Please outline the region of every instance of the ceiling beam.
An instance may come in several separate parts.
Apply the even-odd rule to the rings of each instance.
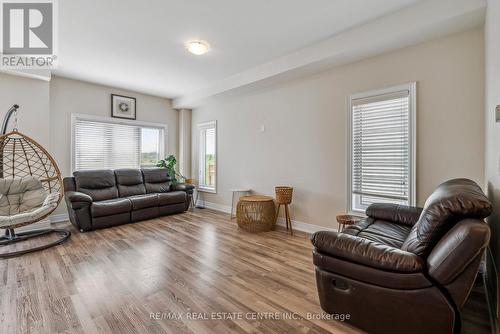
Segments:
[[[184,95],[173,100],[173,108],[194,108],[200,105],[203,100],[218,95],[284,81],[320,71],[324,69],[345,64],[393,50],[473,28],[483,24],[486,10],[486,0],[427,0],[335,35],[331,38],[281,57],[269,62],[225,78],[193,93]]]
[[[22,70],[0,69],[0,73],[3,73],[11,75],[23,77],[33,79],[45,81],[47,81],[47,82],[51,80],[51,71],[49,70]]]

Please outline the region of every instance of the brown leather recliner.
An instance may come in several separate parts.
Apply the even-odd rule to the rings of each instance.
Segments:
[[[165,168],[148,168],[143,169],[90,170],[74,172],[74,176],[64,178],[65,199],[67,206],[70,220],[79,231],[87,231],[154,218],[160,216],[184,212],[189,208],[194,186],[187,184],[173,184]]]
[[[314,246],[313,259],[316,269],[316,277],[321,307],[329,314],[349,314],[349,323],[370,333],[459,333],[461,325],[460,312],[470,292],[477,274],[482,256],[491,236],[489,226],[482,220],[492,213],[491,203],[476,183],[466,179],[454,179],[441,184],[427,200],[423,209],[419,208],[388,204],[373,204],[366,211],[367,218],[340,233],[321,231],[312,235],[311,239]]]

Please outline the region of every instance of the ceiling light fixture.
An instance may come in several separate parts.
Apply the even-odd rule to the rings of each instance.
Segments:
[[[209,44],[205,41],[201,40],[197,40],[195,41],[191,41],[187,43],[186,47],[189,52],[195,55],[202,55],[208,52],[210,48]]]

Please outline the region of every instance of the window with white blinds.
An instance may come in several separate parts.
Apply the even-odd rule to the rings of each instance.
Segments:
[[[415,139],[415,83],[387,90],[352,96],[350,100],[350,164],[349,211],[354,212],[364,212],[371,203],[392,203],[408,205],[414,205],[415,197]]]
[[[115,121],[111,119],[88,116],[74,116],[72,121],[73,153],[72,161],[74,170],[103,169],[130,168],[138,168],[142,166],[153,166],[163,157],[164,137],[164,127],[148,125],[132,122]]]

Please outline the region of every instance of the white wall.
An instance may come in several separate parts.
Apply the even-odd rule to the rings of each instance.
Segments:
[[[111,117],[111,94],[119,94],[136,98],[137,112],[137,120],[164,124],[168,124],[168,146],[165,153],[177,155],[178,128],[178,112],[171,108],[171,100],[122,90],[56,76],[52,78],[50,85],[50,100],[51,148],[53,155],[56,159],[64,176],[71,175],[71,114],[76,113]]]
[[[485,77],[486,81],[485,90],[486,98],[485,111],[486,129],[485,133],[486,143],[486,150],[485,179],[488,190],[488,195],[494,206],[494,213],[489,219],[489,223],[492,229],[492,236],[489,256],[487,276],[489,280],[488,284],[490,300],[495,306],[499,302],[498,297],[498,269],[500,269],[500,156],[500,123],[495,122],[495,106],[500,104],[500,2],[497,0],[488,1],[488,6],[485,27]],[[495,313],[498,318],[498,305]]]
[[[347,99],[350,94],[416,81],[418,98],[417,186],[418,204],[422,205],[427,197],[440,182],[453,177],[468,177],[482,184],[484,180],[484,85],[483,29],[477,29],[392,52],[288,83],[240,96],[214,98],[192,112],[193,156],[197,160],[197,136],[196,125],[201,122],[218,120],[218,194],[204,194],[207,201],[223,205],[231,205],[230,187],[247,186],[260,193],[273,195],[275,185],[285,184],[295,187],[291,218],[302,222],[335,228],[335,215],[346,210],[346,157]],[[198,163],[193,163],[193,175],[198,175]],[[261,124],[267,128],[265,132],[259,132]]]
[[[14,103],[20,106],[18,113],[18,125],[19,131],[24,133],[37,141],[43,146],[48,147],[50,142],[49,129],[49,82],[5,74],[0,74],[0,125],[8,110]],[[11,118],[8,126],[11,131],[14,124],[14,118]]]
[[[189,109],[180,109],[178,112],[179,122],[178,126],[179,136],[179,143],[178,147],[179,155],[177,156],[179,172],[186,178],[191,178],[191,120],[192,111]]]
[[[67,176],[71,175],[71,113],[77,113],[111,117],[111,93],[135,97],[137,108],[137,120],[164,124],[168,125],[168,146],[165,153],[177,155],[178,128],[178,112],[172,109],[170,100],[89,83],[58,77],[53,77],[50,83],[50,149],[53,156],[58,163],[63,175]],[[56,213],[65,213],[65,208],[61,205]]]

